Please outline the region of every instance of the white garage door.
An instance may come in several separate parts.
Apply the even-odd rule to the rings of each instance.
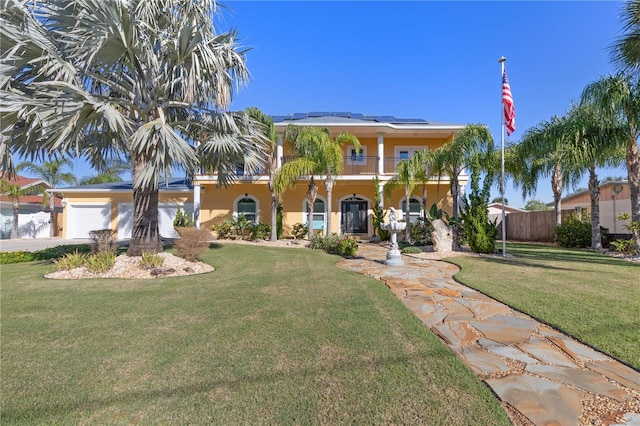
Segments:
[[[168,238],[173,238],[177,237],[173,224],[177,211],[178,207],[188,214],[192,214],[193,210],[193,203],[188,203],[181,205],[170,203],[160,203],[158,211],[159,215],[159,229],[161,237]],[[133,222],[133,203],[118,203],[118,240],[131,238]]]
[[[69,238],[90,238],[89,232],[93,230],[106,229],[111,227],[111,203],[103,204],[71,204],[67,205],[68,212],[67,217],[67,234]]]

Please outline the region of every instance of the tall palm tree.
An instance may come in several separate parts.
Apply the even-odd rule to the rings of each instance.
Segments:
[[[587,86],[582,93],[582,102],[592,104],[597,110],[603,126],[616,127],[621,126],[624,130],[624,138],[620,141],[626,152],[626,162],[631,202],[631,221],[640,223],[640,147],[638,141],[640,137],[640,76],[621,73],[603,77]],[[636,246],[640,248],[640,234],[635,237]]]
[[[582,167],[584,171],[588,170],[589,176],[588,184],[591,206],[591,226],[592,230],[591,249],[598,250],[602,249],[602,241],[600,227],[600,212],[599,208],[600,192],[599,180],[596,171],[596,167],[617,166],[623,162],[624,151],[618,141],[624,138],[624,129],[620,127],[603,126],[596,108],[588,104],[573,106],[568,115],[569,130],[570,134],[568,142],[574,149],[578,156],[579,162],[575,167]]]
[[[7,175],[3,174],[2,179],[0,179],[0,194],[1,194],[7,197],[12,201],[13,211],[13,217],[12,230],[10,236],[11,239],[15,239],[19,237],[19,219],[20,197],[28,195],[32,195],[41,192],[43,188],[39,185],[28,187],[22,187],[14,181],[9,180]],[[54,228],[53,223],[50,228]]]
[[[344,161],[342,146],[347,143],[351,143],[358,149],[360,145],[358,140],[354,135],[343,132],[333,139],[328,128],[302,127],[289,125],[285,131],[285,138],[293,144],[295,158],[282,166],[277,172],[274,179],[276,191],[282,194],[286,187],[295,185],[300,178],[309,177],[309,183],[307,192],[308,234],[310,240],[313,235],[313,210],[318,190],[315,175],[324,176],[327,193],[326,219],[326,236],[331,236],[332,193],[335,176],[342,173]]]
[[[237,46],[237,32],[218,33],[213,25],[219,8],[214,0],[137,0],[125,1],[81,0],[61,0],[46,2],[23,2],[19,0],[7,0],[0,12],[3,25],[0,41],[5,51],[2,57],[3,74],[0,78],[0,100],[2,104],[0,153],[4,168],[10,168],[6,153],[15,153],[24,157],[46,153],[63,155],[70,153],[86,158],[94,168],[101,170],[109,156],[132,158],[133,167],[134,222],[128,255],[162,251],[158,225],[158,199],[161,177],[167,178],[177,169],[190,176],[199,171],[218,174],[219,186],[226,186],[235,178],[235,163],[242,162],[249,168],[259,167],[263,156],[264,142],[257,129],[257,124],[244,113],[227,112],[234,86],[248,81],[248,71],[245,64],[245,51]]]
[[[493,144],[493,139],[487,127],[481,124],[469,124],[453,136],[452,140],[437,149],[429,152],[432,169],[432,174],[440,179],[448,176],[450,184],[450,193],[452,198],[453,220],[452,227],[453,247],[456,251],[460,249],[458,230],[458,224],[460,220],[459,200],[460,188],[460,183],[459,179],[464,171],[466,166],[470,165],[472,160],[476,154],[485,150],[488,145]]]
[[[265,114],[257,108],[252,107],[246,110],[250,116],[258,122],[262,124],[262,131],[266,140],[268,140],[267,166],[269,179],[268,185],[271,195],[271,241],[277,241],[278,237],[277,232],[277,211],[278,205],[281,201],[281,196],[276,190],[274,180],[277,169],[277,145],[278,141],[272,117]]]
[[[417,186],[423,183],[423,204],[426,203],[426,181],[428,181],[427,150],[415,152],[409,160],[401,160],[396,167],[396,174],[384,185],[383,190],[386,198],[390,198],[393,192],[398,189],[403,189],[405,198],[405,207],[404,216],[407,223],[405,230],[405,240],[410,242],[410,226],[409,222],[410,214],[410,200]]]
[[[61,185],[73,184],[77,182],[75,175],[71,172],[65,172],[63,168],[67,167],[72,168],[73,164],[68,158],[62,158],[44,162],[40,164],[29,162],[22,162],[16,166],[16,171],[25,170],[33,174],[49,184],[51,188],[55,188]],[[55,194],[43,191],[43,202],[48,203],[48,207],[50,214],[50,238],[55,236],[57,220],[57,214],[55,211]]]
[[[575,186],[579,181],[584,169],[581,163],[578,150],[570,144],[571,138],[570,122],[567,116],[558,117],[554,116],[549,121],[544,121],[524,132],[521,143],[510,147],[509,162],[513,165],[509,168],[515,176],[514,182],[523,189],[523,197],[535,194],[539,177],[550,177],[554,201],[554,206],[557,226],[562,223],[561,208],[561,198],[565,183]]]
[[[624,3],[622,12],[623,28],[624,34],[615,41],[611,46],[611,56],[614,63],[620,69],[631,73],[640,71],[640,1],[636,0],[632,0]]]

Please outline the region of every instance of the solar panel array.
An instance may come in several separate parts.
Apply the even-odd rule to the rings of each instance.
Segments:
[[[342,112],[310,112],[308,113],[296,113],[288,115],[277,115],[272,117],[275,123],[318,118],[329,117],[343,118],[357,120],[385,123],[395,123],[399,124],[418,123],[427,123],[427,121],[423,119],[415,119],[399,118],[392,116],[365,115],[360,113]]]

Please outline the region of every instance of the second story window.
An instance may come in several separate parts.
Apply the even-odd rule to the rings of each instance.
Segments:
[[[347,156],[347,165],[362,165],[366,164],[366,147],[355,148],[355,147],[351,145],[347,147],[348,158]]]

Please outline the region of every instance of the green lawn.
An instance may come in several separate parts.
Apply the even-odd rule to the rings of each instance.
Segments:
[[[507,249],[508,257],[458,257],[447,259],[463,268],[455,277],[461,282],[559,329],[604,352],[640,369],[640,264],[632,263],[586,250],[565,249],[554,247],[523,244],[508,244]]]
[[[508,424],[507,417],[491,393],[381,282],[334,267],[339,258],[319,251],[257,247],[244,245],[222,245],[207,252],[205,260],[218,268],[214,273],[198,276],[149,280],[106,280],[60,281],[41,278],[52,266],[44,261],[1,266],[1,422],[5,424],[384,424],[487,425]]]

